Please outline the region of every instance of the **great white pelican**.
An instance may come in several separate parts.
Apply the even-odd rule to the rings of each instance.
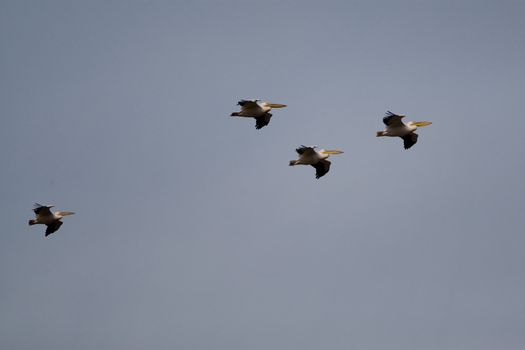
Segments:
[[[63,223],[61,220],[63,217],[75,214],[74,212],[66,211],[59,211],[51,212],[50,208],[55,207],[52,205],[48,205],[46,206],[36,203],[35,202],[33,210],[37,219],[29,220],[29,225],[42,224],[46,225],[47,227],[45,234],[46,237],[51,234],[57,231]]]
[[[318,179],[323,176],[328,172],[330,168],[331,162],[326,159],[331,155],[335,155],[343,153],[343,151],[337,150],[331,150],[317,149],[317,146],[306,146],[302,145],[295,150],[299,156],[297,160],[291,160],[289,163],[290,166],[301,165],[309,165],[313,166],[316,170],[316,178]]]
[[[388,111],[387,112],[383,120],[386,127],[384,131],[378,131],[376,135],[378,137],[386,136],[393,137],[399,137],[403,139],[405,149],[409,149],[415,144],[417,143],[418,138],[418,134],[415,133],[418,127],[423,127],[432,124],[431,122],[425,121],[414,122],[412,121],[406,123],[402,122],[402,119],[405,118],[405,115],[398,115]]]
[[[255,118],[256,122],[255,129],[260,129],[265,126],[269,124],[272,114],[270,113],[271,109],[276,108],[283,108],[287,106],[284,104],[264,102],[260,100],[256,99],[254,100],[240,100],[238,104],[241,108],[240,112],[235,112],[231,113],[231,117],[246,117]]]

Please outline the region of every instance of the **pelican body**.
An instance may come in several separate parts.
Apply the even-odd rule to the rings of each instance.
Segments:
[[[272,114],[268,113],[274,108],[283,108],[287,106],[283,104],[264,102],[255,98],[255,100],[240,100],[238,104],[241,108],[240,112],[235,112],[231,113],[231,117],[244,117],[255,118],[256,122],[255,129],[260,129],[265,126],[269,124]]]
[[[45,237],[57,231],[63,223],[61,220],[63,217],[75,214],[74,212],[66,211],[59,211],[51,212],[50,208],[55,207],[52,205],[44,206],[40,204],[35,203],[33,211],[35,212],[36,219],[29,220],[29,225],[42,224],[47,226]]]
[[[384,131],[378,131],[376,135],[378,137],[386,136],[393,137],[399,137],[403,139],[405,149],[409,149],[415,144],[417,143],[418,138],[418,134],[415,133],[418,127],[424,127],[433,123],[427,121],[402,123],[402,119],[405,118],[405,115],[398,115],[388,111],[387,112],[383,120],[386,127]]]
[[[323,150],[325,149],[316,150],[317,146],[306,146],[302,145],[295,150],[299,156],[297,160],[291,160],[289,163],[290,166],[301,165],[310,165],[316,169],[316,178],[318,179],[323,176],[328,172],[330,168],[331,162],[326,159],[331,155],[334,155],[343,153],[343,151],[337,150]]]

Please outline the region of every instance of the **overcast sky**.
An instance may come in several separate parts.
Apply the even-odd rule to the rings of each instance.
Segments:
[[[523,225],[525,210],[525,119],[523,112],[525,69],[525,1],[5,1],[0,1],[0,198],[2,227],[0,237],[0,349],[97,349],[292,350],[344,349],[521,350],[525,345],[525,236]],[[408,120],[429,120],[434,124],[420,130],[419,142],[407,152],[398,138],[375,138],[386,110],[408,115]],[[288,167],[300,143],[346,151],[332,158],[332,171],[317,181],[312,167]],[[276,111],[269,126],[256,131],[253,120],[229,117],[240,98],[256,98],[289,105]],[[28,226],[34,201],[75,212],[54,235],[44,238],[45,226]]]

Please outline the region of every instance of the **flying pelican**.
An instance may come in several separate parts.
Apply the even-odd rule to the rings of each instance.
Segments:
[[[306,146],[302,145],[295,150],[299,154],[299,158],[296,160],[291,160],[289,163],[290,166],[301,165],[309,165],[313,166],[316,170],[316,178],[318,179],[323,176],[328,172],[330,168],[331,162],[326,159],[331,155],[334,155],[343,153],[343,151],[337,150],[323,150],[325,149],[316,150],[317,146]]]
[[[378,137],[384,136],[397,137],[401,137],[404,142],[404,148],[407,149],[411,148],[417,142],[418,136],[414,131],[419,127],[424,127],[433,123],[427,121],[402,123],[402,119],[406,116],[404,115],[398,115],[388,111],[383,119],[384,124],[386,125],[386,129],[383,131],[378,131],[376,135]]]
[[[44,206],[35,202],[33,210],[36,216],[36,220],[29,220],[29,225],[42,224],[46,225],[47,227],[45,234],[46,237],[51,234],[57,231],[63,223],[61,219],[66,216],[76,214],[73,212],[65,211],[61,211],[51,212],[50,208],[55,207],[52,205]]]
[[[272,114],[268,112],[273,108],[283,108],[288,105],[283,104],[263,102],[260,100],[256,99],[254,100],[240,100],[238,104],[241,108],[240,112],[235,112],[231,113],[231,117],[248,117],[255,118],[256,122],[255,129],[260,129],[265,126],[269,124]]]

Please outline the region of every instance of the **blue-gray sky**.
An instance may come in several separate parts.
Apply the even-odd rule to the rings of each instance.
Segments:
[[[515,350],[525,347],[525,266],[523,219],[525,212],[525,123],[523,113],[525,70],[525,2],[517,1],[1,1],[0,6],[0,165],[0,195],[2,227],[0,238],[0,348],[5,349],[299,349],[402,349]],[[431,120],[434,124],[421,130],[419,143],[405,152],[401,140],[374,137],[386,109],[409,115],[410,120]],[[343,155],[333,157],[331,173],[316,181],[312,167],[288,167],[300,143],[345,150]],[[240,98],[259,98],[290,106],[276,112],[269,126],[257,132],[253,121],[228,117]],[[44,239],[42,226],[27,226],[33,202],[52,203],[59,209],[76,211],[56,234]]]

